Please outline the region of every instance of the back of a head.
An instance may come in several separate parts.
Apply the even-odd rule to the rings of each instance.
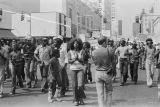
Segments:
[[[102,36],[102,38],[101,36],[98,40],[98,44],[101,45],[102,45],[102,44],[107,42],[107,37]]]

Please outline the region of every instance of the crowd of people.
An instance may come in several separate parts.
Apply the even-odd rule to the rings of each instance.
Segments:
[[[82,42],[82,40],[78,38],[73,38],[66,44],[63,37],[59,36],[52,38],[42,38],[39,42],[34,38],[29,38],[22,42],[21,40],[6,40],[2,39],[0,42],[0,97],[6,96],[3,94],[4,86],[4,82],[7,79],[11,79],[11,90],[10,95],[16,95],[16,87],[24,88],[25,83],[27,88],[33,88],[37,87],[38,78],[37,77],[37,72],[40,71],[41,77],[41,92],[48,92],[48,102],[61,101],[61,97],[64,97],[66,93],[69,88],[69,75],[72,81],[73,101],[75,106],[84,105],[84,101],[82,100],[86,98],[85,91],[85,84],[92,81],[92,71],[90,70],[92,62],[95,66],[95,78],[98,100],[99,107],[104,107],[106,104],[111,107],[112,95],[112,90],[113,92],[112,84],[116,79],[117,72],[119,68],[120,74],[120,86],[125,86],[125,85],[129,76],[135,85],[138,81],[138,72],[139,68],[146,71],[146,79],[148,88],[153,86],[154,67],[156,67],[159,72],[160,68],[159,57],[160,50],[159,45],[155,46],[150,38],[146,40],[146,44],[143,42],[129,42],[122,38],[119,42],[115,42],[103,36],[98,39],[99,48],[95,49],[91,46],[89,42]],[[158,79],[160,83],[160,76],[159,75]],[[128,71],[130,71],[130,77],[128,72]]]
[[[29,38],[24,41],[18,40],[1,40],[0,45],[0,97],[4,97],[3,90],[3,86],[6,79],[12,79],[11,86],[11,90],[10,95],[16,95],[16,87],[24,88],[24,84],[26,84],[26,88],[35,88],[37,84],[38,80],[37,76],[37,72],[40,71],[41,77],[41,92],[48,92],[48,101],[53,102],[54,100],[61,101],[60,97],[64,97],[66,92],[69,88],[69,82],[67,70],[67,65],[71,65],[69,67],[70,72],[69,73],[71,77],[73,90],[73,97],[75,105],[84,104],[83,99],[86,97],[84,91],[85,87],[85,83],[92,82],[92,78],[90,68],[89,57],[90,59],[90,47],[91,47],[89,42],[82,42],[82,39],[75,38],[69,41],[69,43],[64,43],[64,38],[60,36],[53,38],[42,38],[39,42],[34,38]]]

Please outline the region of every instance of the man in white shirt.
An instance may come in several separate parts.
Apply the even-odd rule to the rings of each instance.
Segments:
[[[126,83],[128,76],[128,61],[129,49],[127,45],[126,47],[126,42],[123,38],[121,41],[121,46],[116,49],[115,54],[119,55],[120,59],[120,70],[121,78],[121,82],[120,86],[122,86]]]

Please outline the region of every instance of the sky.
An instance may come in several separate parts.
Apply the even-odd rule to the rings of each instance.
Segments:
[[[117,4],[117,9],[118,19],[122,19],[123,23],[123,35],[129,37],[127,36],[132,36],[132,25],[135,19],[135,16],[138,14],[139,15],[144,7],[146,10],[150,10],[149,9],[152,5],[154,1],[155,0],[116,0]]]

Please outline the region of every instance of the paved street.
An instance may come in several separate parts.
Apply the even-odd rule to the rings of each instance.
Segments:
[[[158,103],[157,94],[157,87],[150,88],[146,87],[145,76],[145,71],[139,71],[139,81],[137,85],[135,85],[130,81],[130,77],[126,86],[122,87],[119,86],[119,80],[117,77],[116,83],[113,84],[114,88],[113,95],[113,101],[112,106],[115,107],[159,107],[160,105],[160,103]],[[48,103],[47,98],[47,94],[43,94],[41,93],[39,88],[31,89],[27,89],[25,88],[21,89],[17,89],[17,94],[14,96],[12,96],[8,95],[8,94],[10,90],[10,82],[8,83],[9,82],[5,83],[5,98],[0,99],[0,107],[71,107],[73,106],[72,101],[72,93],[71,91],[67,92],[67,93],[66,97],[62,98],[63,102],[58,102]],[[95,83],[91,83],[93,84],[87,84],[86,87],[86,94],[87,98],[85,99],[85,103],[86,103],[84,107],[97,107],[97,96],[96,92]],[[92,66],[92,71],[94,76],[94,66]],[[155,75],[155,81],[157,77]],[[119,73],[118,76],[119,78]]]

